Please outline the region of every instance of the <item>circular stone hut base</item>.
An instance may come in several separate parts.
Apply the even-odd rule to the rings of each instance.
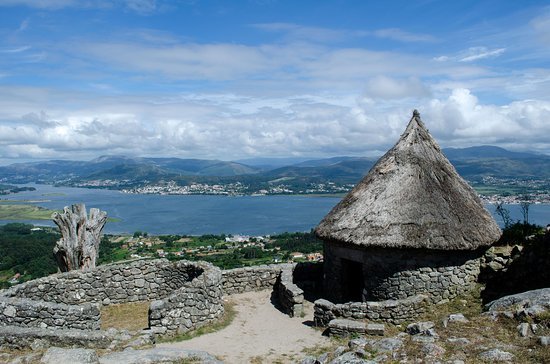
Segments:
[[[179,261],[174,263],[162,260],[143,260],[125,264],[115,264],[103,266],[87,271],[74,271],[57,274],[21,284],[0,292],[0,326],[13,326],[30,329],[67,330],[73,329],[99,331],[101,323],[100,306],[105,305],[141,301],[152,301],[149,310],[149,326],[155,333],[170,334],[181,333],[195,329],[219,318],[224,313],[221,270],[206,262]]]

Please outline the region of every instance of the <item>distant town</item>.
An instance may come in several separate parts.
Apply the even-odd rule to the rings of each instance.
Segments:
[[[470,182],[478,192],[482,201],[493,204],[497,203],[512,204],[528,203],[533,204],[550,204],[550,179],[530,179],[508,178],[499,178],[488,176],[482,179],[481,183]]]
[[[255,195],[308,194],[345,194],[353,188],[355,184],[340,184],[333,182],[310,184],[305,188],[298,188],[282,183],[274,183],[268,187],[253,191],[246,185],[240,182],[225,184],[216,184],[196,183],[180,187],[174,180],[161,184],[153,184],[140,187],[122,189],[122,193],[141,194],[184,195],[226,195],[230,196],[241,195]],[[550,181],[545,179],[509,179],[490,177],[484,177],[482,182],[470,181],[483,201],[489,203],[495,203],[502,202],[506,204],[518,204],[524,202],[528,202],[532,204],[550,204]]]
[[[240,195],[256,195],[260,196],[265,195],[298,194],[340,194],[348,192],[353,188],[354,184],[338,184],[334,182],[318,183],[311,183],[303,188],[297,188],[287,184],[276,182],[284,182],[283,178],[282,181],[275,181],[265,188],[253,190],[248,186],[240,182],[224,184],[217,184],[195,183],[183,186],[179,186],[175,181],[171,181],[161,184],[149,185],[127,189],[122,189],[122,193],[145,194],[180,195],[227,195],[231,196]]]

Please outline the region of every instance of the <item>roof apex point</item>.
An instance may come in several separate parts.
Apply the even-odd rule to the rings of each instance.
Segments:
[[[418,110],[416,109],[414,109],[413,112],[413,117],[420,117],[420,114]]]

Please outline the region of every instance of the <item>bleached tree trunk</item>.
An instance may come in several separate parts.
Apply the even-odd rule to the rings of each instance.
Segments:
[[[86,215],[85,204],[76,204],[69,207],[65,207],[63,213],[54,213],[52,216],[53,220],[60,230],[62,238],[56,242],[54,249],[54,255],[61,271],[64,272],[77,269],[86,270],[95,267],[99,251],[99,246],[101,238],[101,232],[106,222],[107,218],[107,213],[96,208],[90,209],[89,219]]]

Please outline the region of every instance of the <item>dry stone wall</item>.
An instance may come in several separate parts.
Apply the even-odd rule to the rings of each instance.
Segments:
[[[285,265],[281,271],[279,280],[275,288],[280,306],[283,312],[287,313],[290,317],[301,316],[303,313],[304,291],[293,282],[293,272],[296,266],[294,265]]]
[[[0,326],[12,327],[21,326],[28,328],[51,329],[76,329],[96,331],[100,329],[100,306],[109,304],[153,300],[150,310],[150,326],[158,332],[169,333],[187,331],[212,321],[223,315],[222,288],[222,275],[220,269],[206,262],[195,262],[181,261],[174,263],[164,260],[142,261],[125,264],[107,265],[88,271],[75,271],[58,274],[25,283],[0,292]],[[26,334],[32,336],[32,331]]]
[[[149,312],[149,326],[156,331],[169,334],[182,333],[198,328],[220,317],[224,313],[223,298],[223,294],[221,282],[222,274],[220,270],[207,263],[201,262],[199,263],[187,264],[191,267],[199,267],[203,270],[202,274],[189,281],[184,283],[182,287],[176,290],[166,298],[152,301]]]
[[[20,284],[0,293],[0,297],[15,297],[69,304],[80,304],[90,302],[97,302],[105,305],[117,303],[152,300],[166,297],[185,283],[202,273],[202,269],[194,268],[185,264],[171,263],[167,260],[142,260],[126,264],[115,264],[102,266],[89,271],[74,271],[57,274]]]
[[[388,277],[381,277],[371,289],[370,292],[372,297],[390,299],[403,299],[418,294],[424,294],[428,295],[433,304],[445,299],[451,299],[461,294],[471,290],[475,287],[480,270],[480,261],[477,259],[471,259],[459,265],[454,265],[433,267],[427,266],[403,271]]]
[[[356,263],[361,265],[359,273],[362,277],[362,301],[397,300],[421,294],[427,295],[432,303],[436,303],[444,299],[451,299],[474,288],[480,272],[480,258],[484,252],[478,251],[438,251],[418,249],[382,249],[374,248],[364,249],[325,243],[325,292],[328,298],[335,302],[347,302],[345,289],[351,288],[341,283],[346,279],[346,271],[349,265]]]
[[[273,289],[276,298],[277,298],[280,309],[291,317],[301,315],[303,311],[304,291],[293,282],[293,275],[296,265],[294,264],[280,264],[276,265],[267,265],[248,267],[222,271],[223,279],[223,290],[225,294],[231,294],[262,290],[267,289]]]
[[[98,305],[93,304],[73,305],[60,304],[41,301],[34,301],[26,299],[0,297],[0,326],[15,326],[30,327],[49,328],[99,330],[100,328],[100,311]]]
[[[267,265],[230,269],[222,271],[223,279],[222,281],[224,293],[228,295],[253,291],[257,291],[266,289],[270,289],[274,287],[284,265]]]
[[[325,299],[316,300],[314,304],[314,321],[317,326],[328,326],[329,322],[338,318],[376,321],[397,324],[412,320],[426,312],[428,306],[429,298],[424,295],[419,295],[399,300],[389,300],[373,302],[352,302],[341,304],[335,304]]]
[[[74,271],[57,274],[21,284],[0,292],[0,327],[23,327],[28,329],[61,331],[67,329],[92,330],[96,332],[100,329],[100,306],[105,305],[139,301],[152,301],[149,312],[149,325],[155,332],[171,334],[190,331],[219,318],[224,313],[222,295],[267,289],[272,289],[283,311],[292,316],[301,315],[303,311],[303,290],[293,282],[294,264],[269,265],[234,269],[223,272],[209,263],[181,261],[174,263],[164,260],[142,260],[124,264],[115,264],[103,266],[87,271]],[[19,334],[31,337],[34,331],[26,331]]]
[[[19,349],[43,347],[57,346],[66,347],[76,347],[99,348],[105,349],[109,347],[116,338],[115,336],[106,331],[98,330],[88,330],[70,329],[36,328],[13,326],[0,326],[0,350],[5,349]]]

